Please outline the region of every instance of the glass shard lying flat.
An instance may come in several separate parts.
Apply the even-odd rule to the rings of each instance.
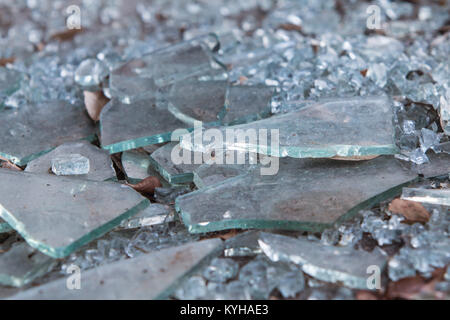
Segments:
[[[82,272],[81,289],[77,290],[67,290],[67,278],[60,279],[20,293],[10,298],[13,299],[108,299],[164,299],[168,297],[179,282],[207,257],[214,254],[221,246],[221,241],[217,239],[212,239],[160,250],[131,259],[123,260]]]
[[[169,103],[168,109],[176,117],[193,128],[195,120],[208,123],[213,123],[218,122],[219,118],[224,111],[226,95],[228,86],[227,81],[182,81],[174,84],[168,99]]]
[[[407,200],[438,205],[450,206],[450,189],[435,189],[413,188],[403,188],[402,194],[401,198]]]
[[[9,224],[4,221],[4,220],[0,218],[0,233],[3,233],[8,232],[12,230],[13,230],[9,225]]]
[[[113,99],[103,109],[100,116],[101,138],[102,148],[106,149],[111,153],[116,153],[149,145],[154,144],[171,141],[171,137],[172,131],[182,128],[186,128],[185,124],[173,116],[164,104],[156,103],[156,99],[149,99],[141,100],[130,105],[125,104]]]
[[[301,109],[301,110],[249,123],[222,129],[222,137],[226,137],[226,130],[234,129],[234,139],[223,138],[223,142],[196,143],[203,141],[203,134],[201,130],[181,137],[180,143],[182,148],[205,153],[224,149],[256,152],[277,157],[314,158],[369,156],[388,154],[395,154],[397,150],[394,141],[393,112],[390,101],[385,97],[366,97],[362,98],[339,99],[318,103]],[[260,141],[262,132],[266,138],[270,133],[270,138]],[[244,139],[238,139],[238,132],[242,133]],[[279,135],[279,142],[277,145],[276,131]]]
[[[174,213],[170,206],[162,204],[157,203],[153,203],[133,216],[129,219],[121,222],[120,227],[128,229],[138,228],[143,227],[166,223],[174,221]]]
[[[83,106],[76,106],[60,101],[53,101],[40,104],[30,104],[22,106],[17,110],[6,109],[0,112],[0,134],[2,138],[0,141],[0,156],[8,159],[18,165],[23,165],[63,143],[88,138],[92,139],[95,133],[93,122],[90,120]]]
[[[240,234],[232,238],[226,240],[224,244],[225,247],[224,252],[225,257],[234,257],[255,256],[262,252],[260,247],[258,243],[258,240],[260,236],[260,231],[251,230],[253,231],[248,231]]]
[[[426,178],[430,178],[442,176],[450,174],[450,154],[444,153],[434,154],[436,153],[430,153],[426,156],[431,160],[427,163],[418,165],[414,165],[414,170],[415,170]]]
[[[174,142],[171,142],[159,148],[150,155],[150,164],[162,177],[170,183],[184,183],[193,181],[193,171],[201,165],[194,163],[195,157],[195,153],[180,148],[178,143]],[[183,151],[190,157],[184,163],[176,164],[172,156],[172,153],[182,156]],[[202,154],[200,154],[200,159],[202,159]]]
[[[56,260],[49,257],[32,248],[26,243],[22,242],[14,245],[7,251],[0,254],[0,284],[8,286],[20,287],[31,282],[35,279],[45,274],[50,271],[51,267],[55,265]]]
[[[132,183],[135,183],[144,179],[150,175],[148,171],[150,164],[149,155],[145,153],[134,150],[130,150],[122,153],[121,162],[128,180]]]
[[[203,164],[193,171],[193,181],[197,188],[202,188],[219,183],[227,179],[241,175],[246,173],[253,167],[250,165],[244,165],[212,164]]]
[[[383,252],[377,248],[370,253],[362,250],[355,250],[352,246],[344,247],[328,246],[315,241],[311,241],[303,238],[294,238],[281,235],[266,233],[262,233],[260,237],[259,243],[264,253],[273,261],[279,261],[290,262],[301,265],[302,270],[307,274],[322,281],[336,283],[341,283],[345,286],[352,288],[363,289],[372,289],[368,287],[368,268],[375,266],[379,268],[378,270],[382,271],[386,264],[387,258]]]
[[[115,179],[116,176],[110,156],[108,152],[97,147],[86,141],[80,141],[78,142],[69,142],[59,146],[50,152],[29,162],[25,170],[27,172],[43,174],[48,174],[49,167],[52,167],[52,159],[56,158],[60,156],[75,154],[79,154],[89,159],[89,171],[87,174],[72,176],[71,177],[100,181]]]
[[[152,52],[142,57],[129,62],[111,73],[109,86],[113,96],[124,103],[132,103],[140,99],[149,98],[156,98],[161,92],[158,88],[163,88],[172,84],[175,82],[184,80],[187,78],[210,72],[216,68],[220,68],[212,57],[211,52],[219,45],[216,35],[207,35],[160,49]]]
[[[227,125],[234,125],[246,123],[268,117],[271,112],[271,102],[274,91],[273,87],[262,85],[249,86],[241,85],[231,86],[228,91],[227,96],[225,114],[222,120],[222,124]]]
[[[136,192],[130,187],[113,182],[100,182],[88,180],[71,179],[63,176],[43,175],[0,169],[0,216],[27,241],[29,245],[52,257],[57,258],[66,256],[83,245],[99,237],[119,224],[123,220],[128,218],[148,206],[149,201]]]
[[[403,185],[418,178],[414,172],[404,169],[398,159],[386,156],[367,161],[340,161],[324,159],[304,159],[280,158],[278,174],[272,175],[261,175],[260,170],[256,169],[246,174],[228,179],[220,183],[181,196],[176,199],[176,207],[190,232],[197,233],[235,228],[282,229],[320,231],[334,223],[351,217],[360,210],[399,193]]]

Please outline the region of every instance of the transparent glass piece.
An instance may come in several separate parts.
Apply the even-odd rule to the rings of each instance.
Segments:
[[[130,299],[165,299],[171,294],[182,279],[190,274],[202,260],[213,253],[222,242],[218,239],[212,239],[160,250],[131,259],[122,260],[83,272],[80,290],[68,290],[66,277],[22,292],[10,298],[12,299],[91,299],[119,300]]]
[[[185,80],[174,84],[168,99],[169,102],[168,109],[174,116],[188,125],[193,127],[195,121],[199,121],[209,123],[218,123],[220,115],[224,112],[226,95],[228,85],[227,81],[197,81],[193,80],[189,81]]]
[[[442,127],[444,131],[447,135],[450,135],[450,88],[448,88],[445,95],[440,96],[440,114]]]
[[[182,286],[176,290],[175,295],[177,299],[184,300],[194,300],[199,299],[205,296],[207,291],[206,283],[205,279],[200,276],[192,276],[184,282]]]
[[[93,123],[89,118],[85,111],[84,107],[77,105],[71,105],[65,102],[59,101],[52,101],[47,103],[37,104],[28,104],[23,106],[17,110],[5,110],[1,111],[0,122],[0,133],[2,137],[0,141],[0,156],[8,159],[18,165],[24,165],[35,158],[50,151],[57,146],[65,142],[86,139],[93,140],[95,131]]]
[[[74,154],[59,155],[52,158],[51,163],[51,168],[52,172],[56,175],[85,175],[89,173],[90,167],[89,163],[89,159],[79,154],[74,153]]]
[[[0,254],[0,284],[8,286],[20,287],[29,283],[50,271],[52,267],[56,264],[56,260],[49,257],[37,251],[24,242],[21,242],[13,245],[9,250]]]
[[[101,138],[102,147],[112,153],[116,153],[149,145],[154,144],[171,141],[171,132],[177,129],[186,128],[185,124],[176,118],[169,112],[164,104],[157,103],[154,99],[141,100],[131,105],[124,104],[118,101],[113,99],[103,108],[100,116]]]
[[[159,91],[158,89],[189,78],[211,72],[213,70],[221,67],[214,62],[211,53],[219,44],[217,37],[211,34],[211,35],[199,37],[154,51],[140,58],[131,61],[119,68],[113,71],[110,75],[110,87],[112,95],[124,103],[132,103],[140,99],[153,97],[154,98],[158,95]]]
[[[439,205],[450,206],[450,189],[435,189],[413,188],[403,188],[401,198],[407,200],[424,203]]]
[[[450,174],[450,154],[446,153],[435,154],[434,152],[429,152],[427,156],[430,162],[426,163],[417,165],[413,165],[413,169],[415,170],[426,178],[438,177]]]
[[[210,265],[203,270],[203,277],[208,280],[214,282],[219,282],[223,283],[230,279],[234,278],[238,274],[239,264],[232,259],[222,258],[215,258],[211,261]]]
[[[226,240],[225,243],[224,256],[229,257],[238,257],[255,256],[262,252],[259,246],[258,241],[260,233],[259,231],[248,231]]]
[[[231,127],[235,133],[233,141],[224,138],[223,145],[216,141],[204,143],[201,129],[189,135],[183,135],[180,140],[180,147],[199,152],[209,153],[215,150],[221,150],[225,149],[256,152],[279,157],[310,158],[369,156],[385,154],[395,154],[397,150],[394,140],[393,114],[390,101],[384,97],[366,97],[360,98],[339,99],[308,106],[300,110],[246,124]],[[263,128],[272,136],[265,141],[258,142],[250,140],[248,130],[255,132],[256,138]],[[248,140],[242,141],[236,141],[236,133],[240,129]],[[274,135],[274,131],[279,133],[279,143]],[[223,137],[226,137],[226,129],[222,129]]]
[[[112,182],[100,182],[88,180],[71,179],[61,176],[43,175],[0,169],[0,180],[4,183],[0,184],[0,216],[27,241],[29,245],[54,258],[60,258],[68,255],[80,247],[105,233],[121,223],[121,221],[126,219],[148,206],[149,201],[127,186]]]
[[[310,241],[303,238],[294,238],[281,235],[266,233],[262,233],[260,238],[259,243],[263,251],[271,260],[275,262],[279,261],[290,262],[300,265],[303,271],[307,274],[315,278],[326,282],[341,283],[347,287],[367,290],[369,289],[367,283],[368,275],[367,271],[369,266],[377,266],[381,272],[385,268],[387,260],[386,256],[380,249],[376,248],[371,253],[361,250],[356,250],[351,247],[339,247],[322,245],[320,242]]]
[[[153,203],[146,208],[142,210],[135,215],[129,219],[121,222],[120,227],[128,229],[132,229],[166,223],[174,221],[174,217],[173,210],[168,205]]]
[[[0,67],[0,110],[3,105],[3,100],[7,97],[11,95],[16,91],[20,89],[21,82],[23,78],[23,74],[21,72],[3,67]]]
[[[121,161],[127,177],[130,182],[134,183],[144,179],[149,176],[148,170],[150,165],[149,155],[147,153],[141,152],[134,150],[126,151],[122,153]]]
[[[74,79],[76,83],[82,86],[98,86],[107,75],[109,70],[107,66],[103,62],[96,59],[87,59],[83,61],[78,67],[75,72]]]
[[[101,181],[116,179],[116,176],[110,156],[108,152],[97,147],[86,141],[80,141],[78,142],[72,142],[64,143],[48,153],[29,162],[25,170],[27,172],[43,174],[47,174],[52,165],[52,160],[60,156],[75,154],[79,154],[90,160],[89,161],[89,169],[88,173],[74,176],[76,178],[81,178],[90,180]]]
[[[271,101],[274,93],[274,89],[275,88],[263,85],[248,86],[242,85],[235,86],[231,86],[228,91],[225,109],[225,114],[222,119],[222,124],[227,125],[233,125],[246,123],[268,117],[271,112]]]
[[[260,170],[253,170],[247,174],[228,179],[219,183],[176,198],[176,208],[190,232],[205,232],[236,228],[266,228],[317,231],[321,231],[335,222],[340,222],[351,217],[360,210],[400,193],[401,187],[417,178],[416,174],[403,168],[400,162],[392,157],[379,157],[373,160],[360,162],[319,159],[306,159],[280,158],[278,174],[274,175],[261,175]]]
[[[202,154],[197,155],[193,152],[180,148],[179,144],[175,142],[171,142],[159,148],[150,155],[150,164],[162,177],[170,183],[184,183],[193,181],[193,171],[201,165],[199,164],[195,164],[195,162],[200,162],[197,159],[199,155],[201,162]],[[187,155],[182,163],[176,164],[173,154],[177,154],[177,159],[181,160],[185,152]]]
[[[280,292],[284,298],[294,297],[300,292],[304,290],[305,286],[305,279],[303,273],[299,270],[297,271],[293,271],[287,274],[281,278],[280,282],[277,287]]]

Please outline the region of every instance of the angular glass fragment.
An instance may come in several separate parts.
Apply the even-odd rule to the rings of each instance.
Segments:
[[[24,105],[17,110],[5,110],[1,111],[0,122],[0,134],[2,138],[0,141],[0,156],[8,159],[18,165],[24,165],[43,154],[48,152],[57,146],[65,142],[86,139],[93,139],[95,131],[93,123],[86,114],[84,107],[71,105],[65,102],[59,101],[53,101],[45,103]]]
[[[239,267],[238,263],[231,259],[223,258],[214,258],[208,267],[203,270],[203,276],[208,280],[214,282],[225,282],[230,279],[234,278],[237,274]]]
[[[60,258],[66,256],[80,247],[105,233],[121,223],[121,221],[126,219],[148,206],[149,201],[127,186],[112,182],[101,182],[27,173],[0,169],[0,216],[27,241],[29,245],[54,258]]]
[[[225,164],[221,165],[215,164],[210,165],[208,164],[203,164],[193,171],[193,181],[197,188],[203,188],[211,185],[216,184],[230,178],[246,173],[251,168],[247,165],[229,165]]]
[[[196,300],[201,298],[205,296],[207,288],[205,279],[200,276],[193,276],[188,279],[176,290],[175,295],[177,299],[184,300]]]
[[[85,175],[89,173],[90,167],[89,163],[89,159],[79,154],[73,153],[74,154],[59,155],[51,159],[51,169],[54,174],[59,175]]]
[[[150,155],[150,163],[155,170],[170,183],[184,183],[193,181],[193,171],[201,165],[199,164],[194,164],[199,155],[201,157],[196,161],[201,163],[203,154],[198,154],[196,157],[195,153],[180,148],[179,144],[175,142],[171,142],[159,148]],[[178,160],[184,160],[181,164],[176,164]],[[183,158],[184,152],[189,156]],[[176,160],[173,155],[176,155]]]
[[[168,109],[174,116],[188,125],[193,127],[195,121],[199,121],[214,124],[218,123],[220,117],[224,112],[227,89],[228,85],[227,81],[185,81],[174,83],[168,99],[169,102]]]
[[[215,254],[222,242],[218,239],[212,239],[203,241],[191,243],[154,252],[131,259],[122,260],[83,272],[83,279],[81,289],[77,290],[68,290],[66,284],[67,279],[63,278],[20,293],[10,298],[12,299],[104,299],[108,300],[135,299],[167,299],[183,278],[190,275],[197,265],[202,264],[204,259]]]
[[[122,153],[121,162],[128,180],[132,183],[136,183],[141,180],[149,176],[148,170],[150,165],[149,155],[143,152],[132,150],[128,151]]]
[[[322,159],[304,159],[280,158],[278,174],[274,175],[261,175],[260,170],[252,170],[247,174],[232,178],[217,184],[181,196],[176,199],[176,208],[191,233],[205,232],[236,228],[263,228],[320,231],[334,223],[350,218],[360,210],[371,206],[381,200],[398,194],[403,186],[417,178],[416,174],[403,168],[401,162],[391,157],[379,157],[373,160],[359,162]]]
[[[0,233],[3,233],[8,232],[12,230],[13,230],[9,225],[9,224],[4,221],[4,220],[0,218]]]
[[[184,123],[174,117],[167,109],[165,105],[158,103],[153,99],[140,100],[132,105],[125,104],[113,99],[104,107],[101,113],[100,118],[101,140],[102,148],[109,150],[110,153],[116,153],[148,145],[171,141],[171,134],[174,130],[187,127]]]
[[[175,82],[184,80],[187,78],[204,74],[220,68],[220,67],[214,60],[211,54],[219,45],[217,37],[213,34],[196,38],[189,41],[183,42],[154,51],[140,58],[131,61],[119,68],[113,71],[110,76],[110,87],[112,95],[124,103],[132,103],[140,99],[147,98],[156,98],[159,92],[159,88],[165,87]]]
[[[283,297],[287,298],[294,297],[300,292],[304,290],[305,286],[305,279],[303,274],[300,270],[298,271],[293,271],[287,274],[281,279],[279,284],[277,288],[279,290]]]
[[[235,86],[231,86],[228,91],[227,94],[225,114],[221,122],[225,125],[233,125],[246,123],[268,117],[271,112],[271,101],[274,93],[274,89],[275,88],[263,85],[248,86],[242,85]]]
[[[401,198],[407,200],[424,203],[439,205],[450,206],[450,189],[435,189],[413,188],[403,188]]]
[[[172,209],[167,205],[153,203],[146,208],[142,210],[135,215],[129,219],[121,222],[120,227],[128,229],[138,228],[143,227],[150,226],[158,224],[166,223],[174,221],[174,215]]]
[[[234,142],[224,138],[223,144],[220,142],[204,143],[203,138],[202,130],[181,137],[180,144],[182,148],[200,152],[209,153],[215,150],[235,150],[256,152],[279,157],[315,158],[369,156],[388,154],[395,154],[397,150],[394,140],[393,114],[390,101],[385,97],[366,97],[362,98],[338,99],[315,104],[294,112],[236,126],[231,127],[234,131]],[[259,137],[265,128],[271,137],[263,140]],[[245,140],[239,139],[237,132],[243,133]],[[273,130],[279,133],[278,145]],[[226,137],[225,129],[222,129],[223,137]],[[249,131],[255,133],[252,140]],[[271,144],[267,144],[269,140],[273,140]],[[191,141],[203,143],[197,144]]]
[[[290,262],[300,265],[303,271],[307,274],[315,278],[326,282],[341,283],[347,287],[367,290],[373,288],[368,288],[367,282],[368,276],[367,271],[369,266],[377,266],[381,272],[386,266],[387,258],[385,254],[377,248],[370,253],[362,250],[356,250],[351,247],[344,247],[326,246],[314,241],[310,241],[303,238],[298,239],[281,235],[266,233],[262,233],[260,238],[259,243],[263,251],[271,260],[275,262],[279,261]]]
[[[89,168],[88,173],[73,177],[99,181],[111,180],[116,178],[115,172],[113,168],[113,165],[108,152],[97,147],[86,141],[81,141],[77,142],[72,142],[64,143],[48,153],[29,162],[25,170],[27,172],[43,174],[47,174],[50,167],[52,167],[52,160],[60,156],[75,154],[80,154],[89,160]]]
[[[258,242],[260,231],[248,231],[226,240],[225,243],[224,255],[227,257],[235,257],[254,256],[262,252],[259,246]]]
[[[26,243],[22,242],[22,243],[15,244],[7,251],[0,254],[0,284],[9,286],[20,287],[29,283],[41,276],[50,271],[52,267],[56,264],[56,260],[49,257],[32,248]]]
[[[3,67],[0,67],[0,109],[2,108],[4,99],[9,96],[20,88],[20,83],[23,78],[23,74],[17,71]]]
[[[96,59],[87,59],[82,61],[76,70],[74,78],[75,82],[82,86],[95,86],[99,85],[108,73],[108,69],[106,65],[102,62]]]
[[[444,153],[436,154],[432,152],[427,155],[429,162],[427,163],[416,165],[413,166],[413,169],[422,175],[426,178],[430,178],[442,176],[450,174],[450,154]]]

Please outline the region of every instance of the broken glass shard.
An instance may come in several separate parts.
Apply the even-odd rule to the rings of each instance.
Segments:
[[[189,135],[183,135],[180,140],[180,147],[199,152],[210,153],[215,150],[237,150],[249,152],[256,152],[277,157],[316,158],[371,156],[386,154],[395,154],[397,150],[394,140],[393,113],[390,101],[385,97],[366,97],[360,98],[338,99],[309,106],[297,111],[249,123],[231,127],[234,131],[230,138],[223,138],[223,141],[203,142],[203,130],[198,130]],[[222,136],[226,137],[225,131],[231,129],[222,129]]]
[[[402,194],[401,198],[407,200],[438,205],[450,206],[450,189],[436,189],[414,188],[403,188]]]
[[[170,183],[184,183],[193,181],[193,171],[201,165],[202,154],[195,155],[195,153],[180,148],[179,144],[175,142],[171,142],[159,148],[150,155],[150,163],[155,170]],[[184,153],[188,156],[183,158]],[[200,160],[196,160],[200,156]],[[196,162],[201,164],[195,164]]]
[[[154,144],[171,141],[171,135],[174,130],[182,128],[187,128],[185,124],[176,118],[167,109],[166,105],[158,103],[153,99],[141,100],[131,105],[124,104],[118,101],[113,99],[103,109],[100,116],[101,139],[102,147],[112,153],[116,153],[149,145]]]
[[[74,177],[92,180],[101,181],[115,179],[115,172],[113,168],[113,165],[108,152],[97,147],[86,141],[80,141],[78,142],[69,142],[61,145],[48,153],[29,162],[25,170],[27,172],[43,174],[47,174],[50,167],[52,167],[52,159],[62,156],[65,156],[73,154],[78,154],[88,159],[90,165],[83,167],[89,171],[84,174],[80,174]]]
[[[89,173],[90,166],[89,163],[89,159],[79,154],[74,153],[74,154],[59,155],[51,159],[51,168],[52,172],[56,175],[85,175]]]
[[[75,72],[74,79],[76,83],[82,86],[87,86],[89,87],[94,86],[98,86],[107,75],[108,73],[108,68],[103,62],[96,59],[89,59],[82,61],[78,67]]]
[[[203,164],[193,171],[193,181],[197,188],[203,188],[211,185],[216,184],[225,180],[239,175],[244,174],[253,167],[250,165],[234,165],[222,164],[224,165],[216,164]]]
[[[148,170],[150,165],[149,155],[147,153],[134,150],[129,151],[122,152],[121,162],[128,180],[132,183],[136,183],[143,179],[148,178],[149,174]]]
[[[413,169],[422,175],[426,178],[430,178],[442,176],[450,174],[450,154],[444,153],[435,154],[434,152],[427,154],[427,159],[428,157],[430,162],[416,165],[413,165]]]
[[[222,119],[222,124],[227,125],[233,125],[245,123],[268,117],[271,112],[271,102],[274,91],[273,87],[262,85],[249,86],[241,85],[233,86],[228,89],[224,116]]]
[[[205,232],[236,228],[263,228],[320,231],[336,222],[340,222],[351,217],[361,209],[369,207],[382,200],[400,193],[401,187],[417,178],[417,174],[404,168],[399,160],[386,156],[367,161],[358,162],[350,161],[338,161],[326,159],[305,159],[281,158],[279,162],[279,172],[274,175],[261,175],[260,170],[256,169],[244,174],[181,196],[176,199],[176,207],[191,233]]]
[[[444,131],[447,135],[450,135],[450,88],[446,89],[446,94],[441,96],[440,99],[440,110],[441,124]]]
[[[221,244],[220,239],[212,239],[160,250],[131,259],[122,260],[83,272],[81,290],[67,290],[67,279],[63,278],[20,293],[12,297],[12,299],[103,299],[109,300],[134,299],[167,299],[183,278],[190,274],[193,269],[206,258],[214,253]]]
[[[88,180],[72,179],[63,176],[43,175],[0,169],[0,210],[0,216],[27,241],[29,245],[54,258],[60,258],[66,256],[85,244],[102,235],[141,210],[148,206],[149,201],[136,192],[130,187],[113,182],[100,182]]]
[[[162,204],[154,203],[142,210],[135,215],[129,219],[121,222],[120,227],[128,229],[132,229],[166,223],[174,221],[174,215],[172,210],[170,206]]]
[[[21,72],[3,67],[0,67],[0,110],[3,105],[4,100],[20,88],[20,83],[23,78],[23,74]]]
[[[140,58],[130,61],[110,74],[110,87],[112,95],[124,103],[132,103],[140,99],[147,98],[156,98],[160,92],[159,88],[163,88],[176,82],[181,81],[194,76],[198,76],[222,68],[214,60],[211,54],[219,45],[217,37],[211,34],[211,35],[199,37],[154,51]]]
[[[277,288],[279,290],[283,297],[287,298],[294,297],[300,292],[304,290],[305,286],[305,279],[303,273],[299,270],[297,271],[293,271],[289,273],[282,277],[279,284]]]
[[[262,252],[259,246],[258,241],[260,233],[259,231],[247,231],[225,241],[224,256],[229,257],[236,257],[255,256]]]
[[[227,88],[227,81],[182,81],[174,84],[168,99],[169,102],[168,109],[174,116],[193,128],[195,121],[199,121],[213,124],[218,122],[221,115],[224,111]]]
[[[204,269],[203,273],[203,277],[210,281],[223,283],[230,279],[234,278],[237,275],[239,267],[238,263],[231,259],[225,258],[214,258],[211,262],[209,266]]]
[[[2,137],[0,144],[0,155],[18,165],[23,165],[65,142],[86,139],[93,139],[95,130],[92,122],[86,114],[84,107],[77,105],[71,105],[65,102],[59,101],[52,101],[46,103],[25,105],[17,110],[5,110],[1,111],[0,122],[0,133]]]
[[[29,283],[50,271],[52,267],[56,264],[56,260],[45,255],[34,249],[24,242],[21,242],[13,245],[9,250],[3,253],[0,253],[0,284],[8,286],[20,287]]]
[[[300,265],[303,271],[307,274],[315,278],[326,282],[341,283],[347,287],[367,290],[372,288],[368,288],[368,275],[367,271],[369,267],[376,268],[381,271],[385,268],[387,257],[378,247],[370,253],[362,250],[356,250],[351,247],[339,247],[322,245],[320,242],[310,241],[304,238],[294,238],[281,235],[266,233],[262,233],[260,238],[259,243],[263,251],[272,261],[276,262],[281,261],[294,263]]]

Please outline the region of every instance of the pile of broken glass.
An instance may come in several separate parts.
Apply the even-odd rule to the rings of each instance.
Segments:
[[[354,299],[365,290],[382,297],[393,283],[415,277],[434,282],[434,290],[407,296],[411,298],[446,298],[450,293],[450,175],[450,57],[449,5],[445,2],[373,1],[257,0],[243,1],[124,1],[0,1],[0,298],[16,299]],[[419,222],[387,205],[401,195],[401,200],[421,206],[429,216]],[[136,184],[148,184],[150,175],[161,181],[148,193],[138,193]]]

